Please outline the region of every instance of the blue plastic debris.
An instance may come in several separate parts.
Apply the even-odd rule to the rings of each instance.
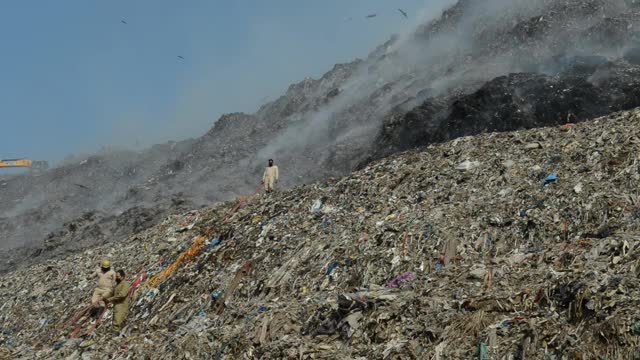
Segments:
[[[222,242],[221,238],[217,237],[209,244],[207,249],[210,251],[211,250],[212,250],[218,245]]]
[[[339,266],[339,263],[337,262],[335,262],[331,264],[327,270],[326,274],[327,276],[331,275],[334,270]]]
[[[206,316],[206,313],[204,311],[200,311],[197,316],[202,317]]]
[[[444,266],[440,263],[436,263],[436,266],[435,267],[437,271],[440,271],[444,269]]]
[[[53,347],[54,350],[57,350],[61,348],[65,345],[66,342],[65,341],[62,341],[54,343],[52,347]]]
[[[260,306],[258,310],[258,312],[264,312],[269,310],[269,308],[265,306]]]
[[[553,182],[557,181],[557,173],[553,173],[549,175],[544,179],[544,181],[543,185],[547,185]]]

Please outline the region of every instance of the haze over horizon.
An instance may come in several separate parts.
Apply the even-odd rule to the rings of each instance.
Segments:
[[[74,0],[64,4],[24,2],[2,5],[0,13],[0,38],[4,46],[0,63],[3,86],[0,90],[0,115],[5,135],[0,143],[0,158],[27,157],[54,163],[71,154],[96,152],[105,146],[141,147],[169,140],[178,140],[201,135],[209,129],[221,114],[231,112],[254,112],[261,104],[279,97],[289,85],[310,76],[319,77],[337,62],[347,62],[362,57],[393,34],[410,28],[423,5],[428,4],[423,0],[401,0],[392,4],[382,0],[344,2],[333,0],[316,3],[303,3],[287,0],[275,2],[224,3],[200,0],[178,5],[165,0],[130,3],[123,0],[99,3]],[[403,8],[411,18],[405,19],[395,8]],[[365,18],[372,13],[378,14],[374,19]]]

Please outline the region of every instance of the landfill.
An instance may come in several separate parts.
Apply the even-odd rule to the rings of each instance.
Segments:
[[[132,233],[151,228],[167,216],[231,199],[254,190],[269,158],[274,158],[283,175],[280,186],[289,188],[333,177],[340,177],[398,152],[489,131],[509,131],[544,126],[562,125],[571,116],[578,122],[640,106],[640,3],[636,0],[462,0],[429,2],[424,16],[409,14],[411,21],[399,20],[403,27],[403,34],[391,37],[362,58],[331,67],[319,78],[304,78],[251,114],[229,113],[211,121],[210,130],[200,136],[132,149],[106,148],[94,154],[69,156],[62,163],[42,173],[0,177],[0,273],[38,263],[95,245],[125,240]],[[238,90],[239,97],[253,92]],[[376,26],[377,20],[371,19],[368,26]],[[369,9],[368,14],[383,13]]]
[[[249,194],[229,202],[165,217],[159,224],[119,242],[99,245],[0,276],[0,358],[23,359],[631,359],[640,357],[640,290],[637,280],[640,268],[640,108],[576,124],[464,137],[384,158],[346,176],[272,193]],[[72,318],[88,305],[94,285],[88,274],[104,259],[109,259],[115,269],[126,269],[128,281],[138,280],[122,336],[114,337],[110,330],[111,312],[108,308],[101,323],[89,318],[86,328],[77,329]]]

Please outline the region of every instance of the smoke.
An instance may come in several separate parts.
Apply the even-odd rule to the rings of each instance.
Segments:
[[[441,16],[443,10],[454,4],[454,0],[443,0],[439,1],[429,1],[420,11],[418,16],[387,46],[382,47],[383,57],[402,51],[399,55],[393,55],[393,60],[380,60],[373,58],[375,50],[364,63],[358,66],[353,75],[344,83],[338,84],[340,92],[337,98],[333,99],[319,110],[302,116],[296,115],[287,129],[258,152],[257,162],[261,163],[272,157],[280,157],[306,149],[325,147],[352,137],[367,134],[377,125],[375,121],[357,121],[336,134],[332,134],[332,122],[337,121],[341,114],[365,101],[377,90],[389,82],[403,75],[409,74],[417,67],[418,62],[433,60],[420,55],[428,52],[441,54],[448,48],[439,46],[445,43],[446,39],[432,43],[430,48],[423,48],[418,52],[413,52],[408,49],[417,28],[423,24],[436,20]],[[369,103],[367,112],[382,114],[389,111],[391,105],[387,99],[395,94],[390,93],[377,101],[374,109]],[[326,87],[318,86],[315,96],[322,96],[332,89]],[[369,71],[368,67],[374,64],[378,68],[373,72]]]
[[[490,25],[486,31],[494,31],[493,26],[500,17],[511,16],[518,12],[533,11],[529,1],[513,2],[494,0],[466,7],[459,21],[451,25],[451,31],[440,31],[425,42],[417,33],[419,29],[440,19],[443,11],[454,5],[455,1],[428,2],[412,25],[393,39],[389,44],[375,51],[358,67],[347,81],[339,85],[340,95],[318,110],[292,119],[289,127],[260,151],[257,161],[261,162],[270,157],[286,158],[303,151],[319,153],[311,149],[324,148],[360,138],[372,139],[384,117],[398,103],[392,99],[399,98],[403,101],[414,96],[428,86],[433,94],[442,93],[461,83],[486,79],[505,69],[489,71],[489,66],[476,65],[473,69],[466,69],[460,65],[479,45],[475,38],[477,27],[482,23]],[[490,66],[497,69],[503,65],[501,61]],[[457,71],[446,73],[456,66],[462,67]],[[340,123],[343,127],[335,131],[336,123]],[[319,92],[331,90],[320,87]]]
[[[602,39],[585,37],[594,26],[601,26],[605,16],[614,16],[630,9],[623,0],[615,1],[601,10],[597,2],[566,1],[562,4],[548,0],[489,0],[481,2],[463,0],[453,1],[428,2],[415,22],[387,45],[375,51],[358,67],[347,81],[339,84],[340,94],[318,110],[293,117],[288,127],[258,152],[257,164],[274,156],[290,162],[300,153],[316,154],[313,160],[321,164],[327,157],[317,156],[339,146],[370,146],[384,120],[397,106],[402,105],[405,111],[420,104],[416,101],[420,92],[427,90],[430,96],[438,96],[456,91],[471,92],[493,78],[515,72],[538,71],[555,74],[564,70],[563,65],[552,59],[560,55],[567,59],[582,54],[609,56],[620,56],[622,48],[616,44],[610,44]],[[549,18],[558,12],[567,12],[567,16],[559,21]],[[316,84],[317,97],[329,90]],[[602,81],[604,74],[599,74],[597,81]]]

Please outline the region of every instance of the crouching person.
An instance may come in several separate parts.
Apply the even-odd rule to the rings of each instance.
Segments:
[[[112,296],[106,299],[105,302],[113,304],[113,325],[112,329],[115,335],[119,335],[128,314],[129,306],[129,298],[130,284],[125,279],[125,274],[124,270],[118,270],[116,274],[116,286]]]

